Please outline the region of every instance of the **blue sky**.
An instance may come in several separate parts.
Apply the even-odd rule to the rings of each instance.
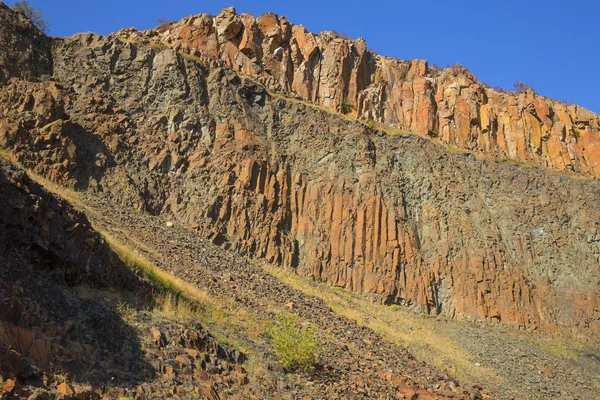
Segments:
[[[238,12],[252,13],[257,16],[268,11],[287,16],[292,23],[305,25],[310,31],[336,30],[353,38],[364,37],[369,47],[381,54],[403,59],[425,59],[442,67],[448,64],[459,63],[468,68],[483,82],[511,89],[514,82],[518,80],[533,86],[539,94],[571,103],[577,103],[600,114],[600,30],[597,18],[600,13],[600,2],[593,0],[499,0],[359,1],[322,1],[304,0],[299,1],[197,0],[119,0],[29,0],[30,4],[43,10],[51,24],[50,33],[57,36],[65,36],[84,31],[106,34],[124,27],[146,29],[156,26],[158,18],[164,17],[168,20],[177,20],[188,15],[202,13],[217,14],[224,6],[235,6]]]

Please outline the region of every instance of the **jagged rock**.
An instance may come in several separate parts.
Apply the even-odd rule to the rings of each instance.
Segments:
[[[75,392],[71,386],[66,382],[62,382],[64,383],[59,384],[57,388],[58,392],[65,395],[71,396],[75,394]]]
[[[317,36],[270,13],[257,19],[225,9],[218,17],[194,16],[151,32],[124,31],[108,36],[85,34],[54,41],[52,57],[55,82],[39,83],[13,80],[0,88],[0,144],[11,151],[21,163],[47,178],[111,199],[122,205],[169,217],[178,226],[191,226],[217,244],[291,268],[304,275],[368,295],[379,302],[403,304],[431,314],[443,313],[454,318],[486,320],[546,331],[593,337],[600,333],[599,182],[547,173],[542,169],[478,159],[472,154],[452,151],[417,136],[385,135],[306,104],[277,99],[256,83],[235,73],[250,75],[270,89],[279,89],[337,111],[346,97],[358,115],[439,137],[442,141],[563,170],[570,169],[594,176],[598,117],[576,106],[567,107],[531,93],[509,94],[491,92],[460,67],[437,72],[422,61],[399,61],[371,54],[362,40],[350,41],[327,32]],[[41,221],[53,239],[74,236],[79,227]],[[7,198],[11,219],[22,205]],[[272,54],[279,46],[285,50],[280,61]],[[174,48],[159,47],[153,40],[163,40]],[[184,347],[198,349],[197,345],[184,338]],[[87,252],[75,264],[82,271]]]
[[[398,60],[378,55],[367,49],[364,39],[350,40],[329,31],[314,35],[301,26],[294,26],[284,18],[271,13],[255,18],[249,15],[237,15],[232,7],[213,17],[203,14],[187,18],[169,27],[169,43],[219,58],[236,71],[252,76],[270,89],[282,90],[337,111],[346,98],[357,116],[421,134],[438,137],[442,142],[501,158],[506,157],[535,164],[547,168],[600,177],[600,157],[597,150],[600,143],[600,119],[598,115],[576,105],[569,105],[537,95],[532,91],[506,93],[492,89],[479,82],[471,72],[459,65],[443,69],[428,66],[425,60]],[[137,40],[153,40],[153,32],[133,32],[126,30],[119,33],[120,37]],[[237,36],[240,30],[244,32],[242,41]]]

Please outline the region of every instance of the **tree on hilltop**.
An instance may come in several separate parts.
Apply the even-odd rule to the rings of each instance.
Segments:
[[[45,33],[48,33],[50,25],[44,18],[44,12],[41,10],[37,10],[25,0],[15,2],[12,9],[23,14],[32,21],[33,24],[39,29]]]

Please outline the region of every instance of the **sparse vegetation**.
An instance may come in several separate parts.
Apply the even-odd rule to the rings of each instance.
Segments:
[[[210,64],[209,60],[205,59],[200,55],[200,56],[187,53],[179,51],[178,54],[185,58],[193,61],[198,63],[203,67],[208,69],[210,65]]]
[[[507,92],[503,87],[495,85],[491,85],[484,82],[481,84],[486,87],[495,91],[499,93],[505,93]]]
[[[466,69],[459,63],[456,63],[452,64],[447,64],[446,67],[447,68],[451,69],[454,74],[458,74],[463,73]]]
[[[284,368],[291,371],[298,370],[307,371],[314,370],[318,349],[321,343],[320,339],[316,335],[316,331],[314,327],[310,325],[306,325],[300,326],[298,322],[298,316],[284,311],[280,315],[276,323],[270,328],[269,333],[273,347]]]
[[[323,283],[314,282],[266,263],[260,263],[265,270],[282,281],[306,294],[320,298],[337,313],[355,321],[359,324],[369,328],[410,351],[416,356],[439,368],[443,368],[458,377],[465,379],[475,377],[484,381],[497,381],[498,378],[492,370],[482,367],[474,367],[472,363],[472,356],[466,348],[462,346],[460,341],[453,340],[437,329],[436,318],[417,314],[398,306],[386,306],[373,303],[367,299],[343,289],[332,288]]]
[[[572,130],[572,136],[577,140],[579,140],[581,136],[581,135],[584,131],[584,130],[574,126]]]
[[[347,40],[351,40],[350,36],[346,33],[343,32],[341,33],[335,30],[331,31],[333,35],[339,38],[345,39]]]
[[[529,91],[533,91],[535,94],[535,92],[534,88],[527,84],[517,80],[513,85],[514,89],[518,92],[523,93]]]
[[[42,10],[36,9],[26,1],[16,1],[13,6],[13,10],[23,13],[26,17],[30,19],[35,26],[43,32],[48,33],[50,25],[44,18],[44,13]]]
[[[341,105],[340,110],[342,114],[349,114],[352,110],[352,106],[348,98],[344,98],[342,101]]]
[[[247,311],[240,308],[238,304],[219,298],[213,297],[193,284],[186,282],[155,265],[144,257],[137,254],[134,250],[117,240],[105,231],[99,230],[111,248],[129,268],[140,272],[160,290],[154,296],[155,306],[153,312],[175,321],[186,319],[200,321],[210,327],[211,332],[220,343],[231,345],[247,354],[252,352],[246,342],[249,338],[256,341],[260,341],[266,329],[266,323],[258,319]]]
[[[169,21],[164,17],[160,17],[157,21],[160,27],[161,26],[165,26],[171,23],[171,21]]]
[[[163,43],[154,43],[149,46],[149,47],[157,50],[162,51],[166,50],[170,48],[169,46]]]
[[[369,129],[374,130],[378,130],[379,128],[377,123],[376,122],[372,120],[368,120],[365,124]]]
[[[506,164],[517,165],[526,165],[526,163],[520,160],[508,157],[502,157],[504,158],[499,158],[497,161],[500,163]]]

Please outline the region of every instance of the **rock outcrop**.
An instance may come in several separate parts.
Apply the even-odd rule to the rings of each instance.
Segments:
[[[0,1],[0,83],[4,82],[13,77],[17,77],[29,80],[37,80],[43,77],[52,75],[51,50],[51,40],[36,28],[30,20],[20,13],[11,11],[8,6]]]
[[[351,40],[332,32],[314,34],[274,14],[265,14],[257,18],[249,15],[237,15],[234,8],[225,8],[216,18],[202,13],[150,31],[140,32],[131,29],[120,31],[119,36],[124,39],[164,45],[197,56],[206,55],[219,58],[228,66],[242,74],[252,76],[271,90],[280,90],[339,112],[345,100],[353,109],[353,114],[363,119],[438,138],[442,142],[496,157],[529,162],[546,168],[573,172],[596,177],[600,176],[600,116],[576,105],[569,105],[537,95],[531,89],[521,93],[507,93],[495,90],[479,82],[471,72],[459,65],[444,69],[429,66],[425,60],[404,61],[378,55],[368,49],[364,39]]]
[[[361,41],[353,42],[329,34],[313,35],[271,14],[256,19],[226,10],[216,17],[198,16],[149,32],[122,31],[107,37],[87,33],[53,41],[53,82],[30,82],[14,79],[0,88],[0,144],[27,167],[51,179],[153,214],[165,214],[231,249],[292,268],[305,275],[370,296],[379,301],[406,305],[422,311],[592,337],[600,332],[600,234],[598,230],[600,185],[596,179],[570,178],[535,167],[476,158],[473,154],[450,150],[418,135],[387,135],[308,103],[275,97],[245,74],[252,76],[270,88],[279,87],[330,108],[338,108],[341,98],[350,98],[360,114],[425,133],[437,130],[443,141],[476,148],[493,136],[497,139],[489,152],[542,163],[543,145],[558,140],[572,164],[554,167],[595,175],[593,142],[597,137],[597,117],[575,106],[559,112],[561,105],[530,93],[517,95],[490,92],[463,70],[432,71],[424,62],[403,62],[372,55]],[[533,132],[540,133],[540,153],[529,145]],[[355,102],[378,89],[380,94],[360,104]],[[554,134],[563,123],[564,140]],[[370,81],[382,75],[379,86]],[[446,118],[455,124],[439,125]]]
[[[111,250],[100,234],[94,231],[85,217],[66,202],[53,196],[31,180],[24,172],[0,160],[0,377],[11,380],[16,386],[0,388],[0,394],[6,397],[16,395],[23,399],[32,394],[20,386],[24,384],[41,387],[51,382],[50,375],[67,371],[79,375],[84,368],[90,371],[92,364],[103,357],[101,362],[131,369],[140,354],[118,354],[120,346],[136,343],[128,327],[111,311],[91,302],[75,297],[68,287],[83,284],[93,288],[116,288],[138,292],[141,297],[148,296],[150,287],[129,270]]]

